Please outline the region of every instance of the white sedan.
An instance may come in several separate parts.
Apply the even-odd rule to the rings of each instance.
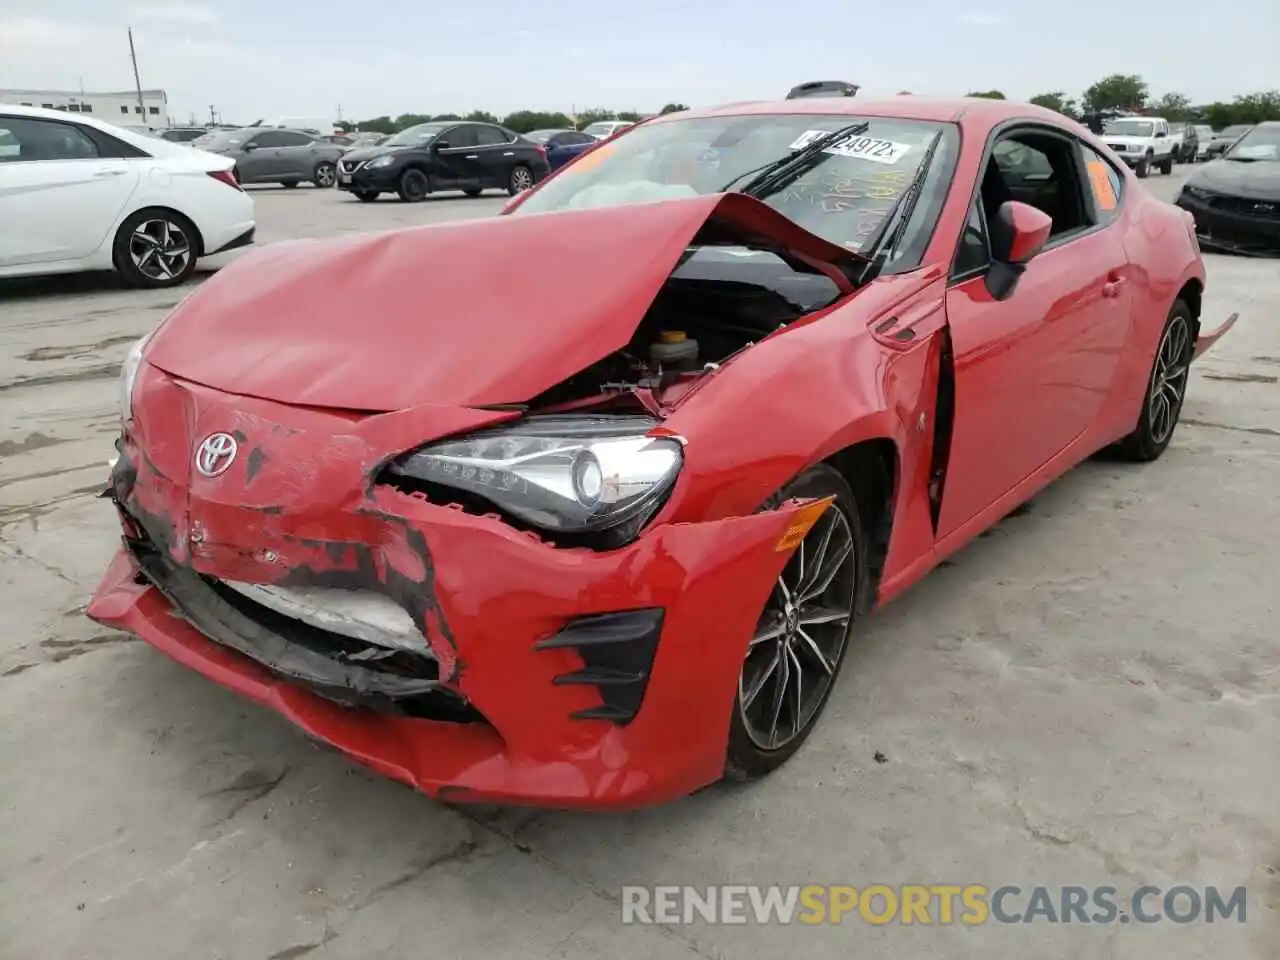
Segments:
[[[0,103],[0,278],[115,268],[129,283],[144,287],[170,287],[186,281],[194,271],[197,259],[253,243],[255,227],[254,203],[235,180],[230,159],[136,133],[80,115]]]

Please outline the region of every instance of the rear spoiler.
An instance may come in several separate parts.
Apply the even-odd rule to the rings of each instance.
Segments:
[[[1202,332],[1197,338],[1193,354],[1193,360],[1199,358],[1205,353],[1223,336],[1233,327],[1238,318],[1238,313],[1232,313],[1224,323],[1215,330],[1208,332]]]

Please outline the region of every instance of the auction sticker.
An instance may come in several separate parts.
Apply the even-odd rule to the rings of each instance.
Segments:
[[[911,148],[911,144],[903,144],[887,140],[858,136],[844,140],[825,149],[824,153],[852,159],[863,159],[891,165],[898,163]]]

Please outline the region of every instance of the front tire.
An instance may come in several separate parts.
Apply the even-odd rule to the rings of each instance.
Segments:
[[[113,262],[116,269],[126,282],[133,286],[144,288],[162,288],[180,285],[190,278],[195,269],[200,243],[198,232],[190,220],[175,211],[152,209],[135,212],[120,225],[113,242]]]
[[[400,179],[397,194],[403,202],[422,202],[430,192],[430,184],[428,178],[422,171],[415,169],[409,169],[404,172]]]
[[[327,161],[323,161],[316,165],[312,181],[314,186],[318,188],[326,189],[334,187],[337,181],[337,174],[336,165]]]
[[[1141,413],[1134,431],[1117,443],[1115,449],[1120,459],[1136,462],[1150,462],[1159,458],[1167,448],[1175,431],[1185,397],[1194,345],[1194,322],[1188,305],[1180,299],[1175,302],[1164,327],[1154,359]]]
[[[1159,171],[1164,175],[1171,175],[1173,171],[1174,159],[1172,155],[1171,155],[1159,164]]]
[[[280,185],[288,189],[294,189],[299,185],[299,181],[293,180],[289,181],[282,181]]]
[[[510,196],[514,196],[534,186],[534,177],[530,168],[522,164],[516,166],[511,172],[509,179],[508,192]]]
[[[482,193],[482,188],[468,188],[463,191],[468,198],[474,198],[479,197]]]
[[[765,776],[786,762],[809,736],[825,706],[843,663],[857,615],[864,609],[868,589],[867,540],[853,492],[840,474],[829,465],[821,464],[805,472],[776,495],[771,504],[794,498],[836,498],[789,560],[768,599],[743,662],[731,720],[724,779],[742,782]]]
[[[354,195],[360,202],[369,203],[377,200],[380,195],[378,191],[363,190],[361,191],[354,191]]]
[[[1138,162],[1135,168],[1135,175],[1139,178],[1147,178],[1149,174],[1151,157],[1147,156]]]

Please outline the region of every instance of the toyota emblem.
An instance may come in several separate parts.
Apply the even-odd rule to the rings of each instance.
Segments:
[[[234,437],[226,433],[216,433],[207,437],[200,445],[196,453],[195,462],[196,470],[204,477],[213,478],[222,474],[231,466],[237,456],[238,444]]]

